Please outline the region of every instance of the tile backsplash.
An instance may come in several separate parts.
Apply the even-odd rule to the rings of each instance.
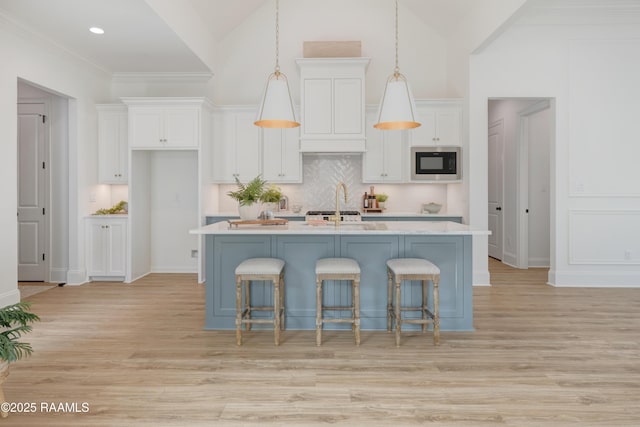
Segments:
[[[303,159],[303,184],[278,184],[289,200],[290,205],[297,204],[302,206],[302,211],[319,209],[326,210],[335,209],[335,193],[336,185],[341,181],[346,184],[348,191],[348,199],[345,205],[341,194],[341,209],[360,210],[364,191],[369,192],[370,184],[362,183],[362,155],[344,154],[320,154],[316,155],[304,154]],[[422,203],[435,202],[443,205],[442,213],[447,213],[447,184],[374,184],[376,193],[385,193],[389,195],[387,206],[387,211],[404,212],[419,212]],[[232,185],[220,185],[220,192],[219,208],[221,212],[235,211],[237,207],[236,203],[225,194],[228,190],[235,187]]]

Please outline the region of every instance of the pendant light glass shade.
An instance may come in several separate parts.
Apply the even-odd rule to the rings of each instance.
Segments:
[[[296,121],[293,105],[286,76],[280,72],[279,61],[279,0],[276,0],[276,25],[275,29],[276,51],[275,71],[269,76],[254,125],[265,128],[294,128],[300,126],[300,123]]]
[[[388,78],[381,101],[378,114],[378,119],[373,128],[384,130],[397,130],[417,128],[421,125],[416,119],[415,112],[415,103],[407,79],[400,73],[398,63],[398,1],[395,1],[395,64],[394,73]]]
[[[260,107],[254,124],[260,127],[267,128],[294,128],[300,126],[300,123],[296,121],[291,97],[286,76],[279,72],[274,72],[269,76]]]

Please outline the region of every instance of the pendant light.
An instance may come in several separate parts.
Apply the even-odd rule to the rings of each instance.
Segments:
[[[393,74],[388,78],[386,84],[378,112],[378,120],[374,127],[383,130],[398,130],[415,128],[422,125],[416,121],[415,112],[415,104],[407,79],[400,73],[398,63],[398,1],[395,1],[395,66]]]
[[[300,126],[300,122],[296,122],[293,105],[286,76],[280,72],[279,61],[279,0],[276,0],[276,58],[275,71],[269,75],[265,89],[254,125],[265,128],[294,128]]]

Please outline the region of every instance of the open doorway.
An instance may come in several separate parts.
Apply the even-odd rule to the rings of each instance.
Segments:
[[[546,98],[503,98],[489,100],[488,132],[489,192],[488,207],[489,229],[493,232],[490,241],[488,255],[516,268],[549,267],[551,263],[551,226],[552,208],[551,191],[553,180],[551,165],[552,161],[554,127],[553,112],[553,100]]]
[[[18,137],[17,144],[18,160],[18,192],[18,281],[61,283],[66,282],[68,268],[69,184],[69,157],[68,153],[69,139],[69,104],[68,99],[31,83],[19,79],[17,83]]]

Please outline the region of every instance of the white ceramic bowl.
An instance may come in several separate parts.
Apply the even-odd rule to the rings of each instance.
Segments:
[[[422,212],[425,213],[436,214],[441,210],[442,206],[442,205],[436,203],[430,202],[432,203],[426,203],[422,204]]]

